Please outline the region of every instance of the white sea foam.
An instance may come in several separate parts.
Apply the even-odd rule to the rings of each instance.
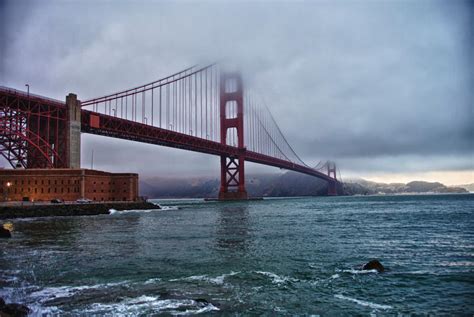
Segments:
[[[472,261],[446,261],[440,263],[441,266],[450,267],[469,267],[474,266],[474,262]]]
[[[369,307],[375,309],[381,309],[383,310],[392,309],[392,306],[387,305],[383,305],[374,303],[367,301],[357,299],[349,297],[342,295],[338,294],[334,296],[336,297],[336,298],[345,300],[350,301],[362,306]]]
[[[158,282],[162,280],[159,278],[152,278],[147,280],[143,283],[147,285],[148,284],[156,284],[154,283]]]
[[[121,210],[109,209],[109,214],[112,215],[122,214],[135,213],[148,213],[156,211],[160,211],[162,209],[152,209],[134,210],[135,209],[127,210]]]
[[[219,309],[210,303],[203,304],[191,299],[161,299],[158,297],[143,295],[139,297],[126,299],[118,303],[105,304],[97,303],[91,305],[79,313],[94,314],[102,314],[109,313],[122,315],[134,315],[144,313],[153,313],[164,312],[176,315],[181,315],[196,314],[213,311],[218,311]]]
[[[270,272],[260,271],[256,271],[257,275],[258,274],[264,275],[271,278],[272,279],[272,283],[277,284],[284,284],[290,282],[295,282],[299,280],[290,277],[284,276],[280,276],[274,273]]]
[[[73,296],[79,292],[91,289],[98,289],[105,288],[122,285],[128,283],[128,281],[124,281],[122,282],[101,284],[86,286],[87,285],[81,286],[72,286],[50,287],[46,287],[40,290],[32,292],[30,296],[34,298],[39,302],[43,302],[57,298],[69,297]]]
[[[331,276],[331,279],[336,279],[340,277],[340,275],[339,274],[335,274]]]
[[[200,275],[185,277],[184,278],[172,279],[169,281],[182,281],[180,280],[189,281],[204,281],[209,283],[221,285],[224,284],[224,281],[226,277],[233,276],[238,274],[241,272],[233,272],[232,270],[232,272],[214,277],[210,277],[206,275]]]
[[[178,210],[181,209],[177,206],[160,206],[161,210],[166,211],[174,210]]]
[[[377,273],[379,272],[375,269],[369,270],[365,270],[349,269],[346,269],[342,270],[336,270],[336,272],[340,272],[354,274],[366,274]]]

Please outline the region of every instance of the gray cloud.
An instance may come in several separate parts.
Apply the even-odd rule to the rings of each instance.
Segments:
[[[363,170],[384,171],[427,170],[474,169],[473,64],[472,4],[468,1],[324,1],[288,3],[284,2],[199,2],[142,2],[8,1],[2,3],[2,38],[0,80],[2,85],[21,89],[27,81],[33,92],[60,99],[70,92],[78,93],[79,98],[86,99],[151,81],[193,64],[218,60],[239,65],[244,73],[246,86],[263,96],[294,149],[310,162],[328,158],[341,162],[342,168],[353,172]],[[96,149],[96,166],[105,169],[163,173],[181,172],[196,174],[218,173],[217,158],[176,150],[84,135],[83,161],[86,165],[92,148]]]

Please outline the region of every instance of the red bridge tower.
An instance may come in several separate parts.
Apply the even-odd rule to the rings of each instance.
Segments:
[[[245,187],[244,164],[244,154],[246,150],[244,146],[244,131],[243,108],[243,86],[241,76],[237,73],[222,73],[220,80],[220,140],[221,144],[228,145],[228,131],[232,129],[236,129],[237,140],[237,144],[240,154],[236,156],[221,156],[221,182],[219,194],[219,200],[248,199]]]

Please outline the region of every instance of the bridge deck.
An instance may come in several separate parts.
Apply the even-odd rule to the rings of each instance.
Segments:
[[[81,112],[81,132],[141,142],[188,150],[197,152],[219,156],[244,156],[246,161],[277,167],[302,173],[320,178],[327,181],[335,181],[331,177],[319,171],[303,165],[280,159],[270,156],[209,140],[141,123],[83,109]],[[45,104],[56,107],[59,110],[64,111],[66,107],[64,102],[57,100],[5,87],[0,87],[0,97],[14,97],[23,101],[27,100]],[[3,104],[2,107],[9,107],[9,104]],[[35,114],[41,117],[41,112]],[[16,106],[21,106],[19,102]],[[93,122],[99,123],[94,125]]]
[[[202,153],[220,156],[239,156],[243,155],[246,161],[277,167],[302,173],[320,178],[329,181],[334,181],[329,176],[311,168],[269,156],[212,141],[189,135],[140,123],[86,110],[82,110],[82,132],[99,135],[141,142],[188,150]],[[95,120],[90,117],[99,117],[100,126],[94,127],[90,124]]]

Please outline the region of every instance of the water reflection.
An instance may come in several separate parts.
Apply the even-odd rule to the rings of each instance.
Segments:
[[[40,248],[46,248],[50,247],[59,248],[68,248],[75,244],[76,240],[72,233],[75,231],[75,220],[72,218],[51,218],[39,218],[28,221],[15,221],[14,226],[14,233],[16,238],[20,238],[21,244],[23,246],[34,246]]]
[[[218,218],[217,237],[216,242],[218,249],[221,249],[235,251],[247,251],[250,245],[250,236],[249,229],[250,225],[248,207],[246,206],[223,206],[217,210]]]
[[[85,254],[92,254],[106,258],[117,256],[122,253],[133,256],[138,254],[138,237],[140,233],[140,215],[131,215],[121,215],[119,216],[103,215],[95,217],[83,217],[77,224],[77,247],[81,249]]]

